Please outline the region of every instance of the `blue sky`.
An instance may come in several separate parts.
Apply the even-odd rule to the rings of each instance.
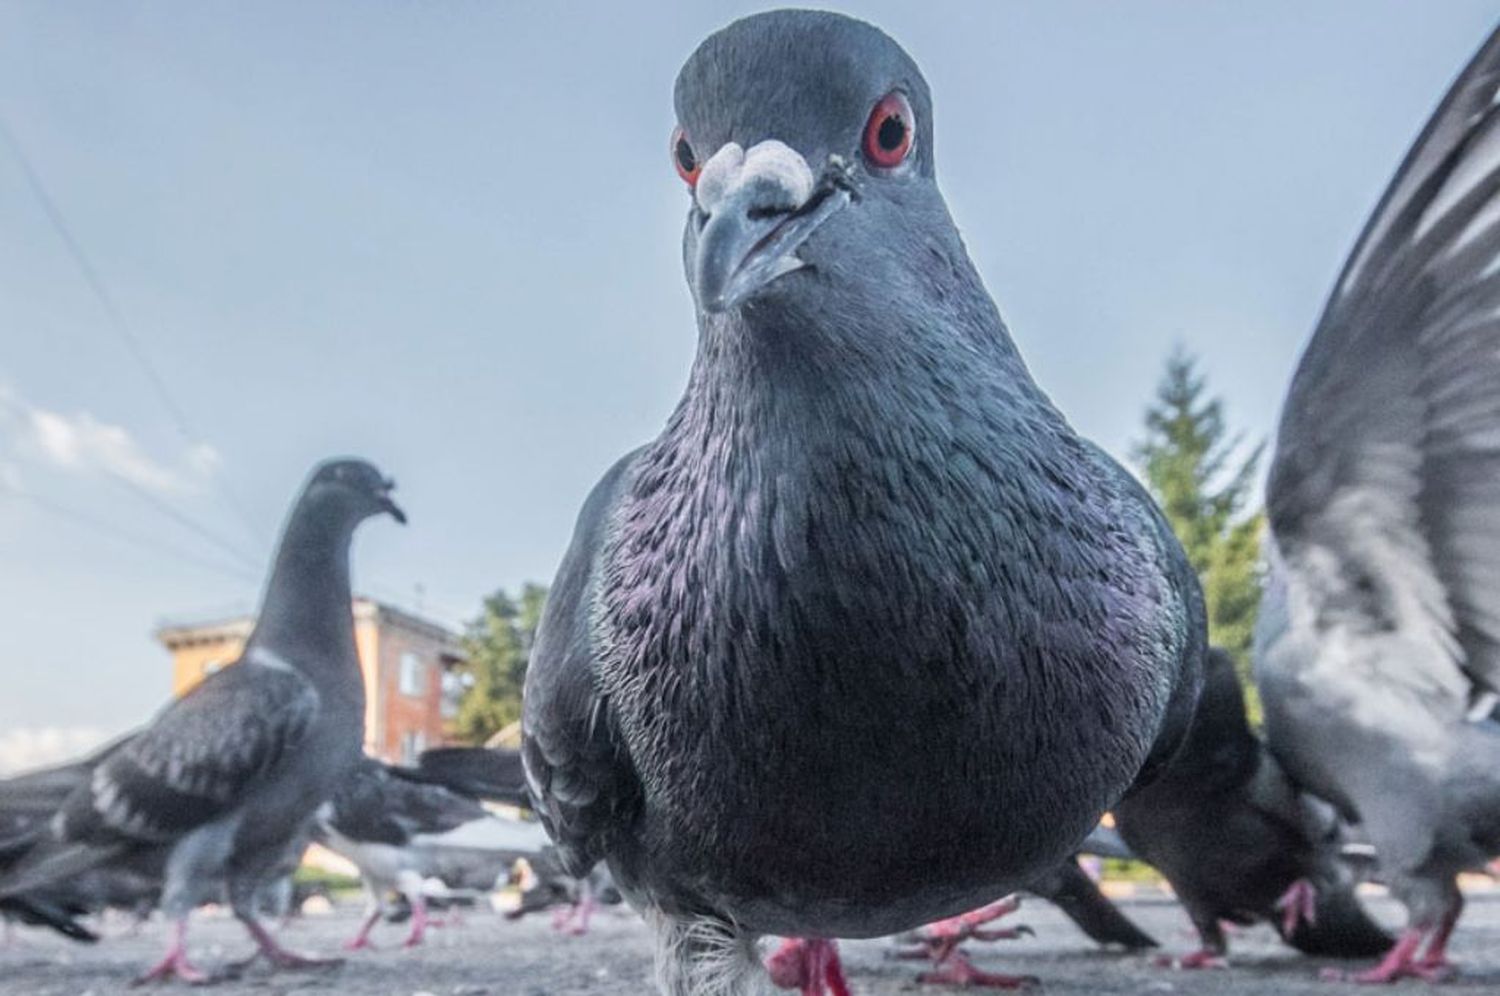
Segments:
[[[484,591],[552,574],[585,491],[617,454],[654,435],[681,390],[695,336],[677,245],[687,197],[666,156],[675,70],[703,35],[759,5],[704,1],[688,5],[412,3],[11,3],[0,4],[0,120],[8,126],[193,432],[185,439],[49,221],[11,148],[0,143],[0,746],[114,731],[145,718],[169,693],[167,657],[149,636],[157,619],[250,607],[283,507],[314,460],[338,452],[369,456],[397,477],[412,525],[370,524],[355,547],[358,585],[452,619],[471,615]],[[921,63],[935,92],[938,176],[973,254],[1038,379],[1079,427],[1119,454],[1129,445],[1167,349],[1178,340],[1200,354],[1235,423],[1268,435],[1297,354],[1358,228],[1434,103],[1500,14],[1497,2],[1099,3],[841,4],[892,32]],[[165,505],[243,553],[236,558],[163,511]],[[60,516],[56,506],[94,518],[89,526]]]

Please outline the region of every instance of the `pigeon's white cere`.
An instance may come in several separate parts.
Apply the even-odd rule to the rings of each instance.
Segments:
[[[730,142],[719,148],[703,166],[695,190],[698,207],[710,217],[727,194],[752,179],[784,195],[784,203],[763,203],[762,207],[782,207],[791,210],[801,206],[812,194],[816,183],[813,173],[803,155],[778,140],[768,139],[757,144],[747,152],[736,143]]]

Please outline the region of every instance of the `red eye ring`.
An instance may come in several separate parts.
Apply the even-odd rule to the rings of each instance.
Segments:
[[[883,169],[891,169],[900,165],[907,157],[913,145],[916,124],[914,114],[907,98],[900,90],[889,92],[874,106],[867,121],[862,144],[864,155],[871,164]]]
[[[695,187],[701,170],[701,165],[682,127],[678,126],[673,131],[670,143],[670,154],[674,165],[680,177],[691,187]]]

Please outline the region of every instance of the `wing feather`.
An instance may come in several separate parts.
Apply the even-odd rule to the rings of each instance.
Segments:
[[[1430,687],[1500,690],[1500,235],[1500,36],[1497,30],[1460,75],[1404,161],[1352,253],[1296,372],[1284,409],[1268,489],[1268,510],[1277,545],[1291,570],[1320,571],[1321,611],[1372,629],[1401,630],[1426,640],[1434,650],[1395,666],[1444,670],[1413,678]]]

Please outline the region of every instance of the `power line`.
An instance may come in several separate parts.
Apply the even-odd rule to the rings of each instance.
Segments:
[[[124,474],[106,464],[100,466],[100,470],[122,487],[132,492],[159,512],[231,555],[241,565],[252,570],[258,569],[258,561],[202,524]],[[0,392],[0,407],[8,408],[23,422],[31,420],[32,412],[18,400]]]
[[[121,529],[112,522],[61,504],[1,481],[0,490],[26,501],[56,516],[87,526],[111,537],[156,554],[163,554],[200,568],[245,581],[258,581],[257,576],[246,569],[200,558],[171,546]]]
[[[50,223],[108,318],[110,324],[139,366],[167,412],[176,430],[189,445],[196,445],[204,438],[194,430],[184,410],[175,401],[164,378],[112,297],[104,280],[67,224],[62,214],[16,136],[3,117],[0,117],[0,137],[4,138],[21,168],[23,174]],[[260,542],[260,533],[249,515],[222,478],[210,470],[209,475],[221,497],[256,542]]]
[[[152,492],[126,476],[108,467],[103,467],[104,472],[118,484],[136,495],[164,515],[208,541],[220,550],[229,554],[239,563],[252,570],[258,567],[255,559],[244,552]]]

